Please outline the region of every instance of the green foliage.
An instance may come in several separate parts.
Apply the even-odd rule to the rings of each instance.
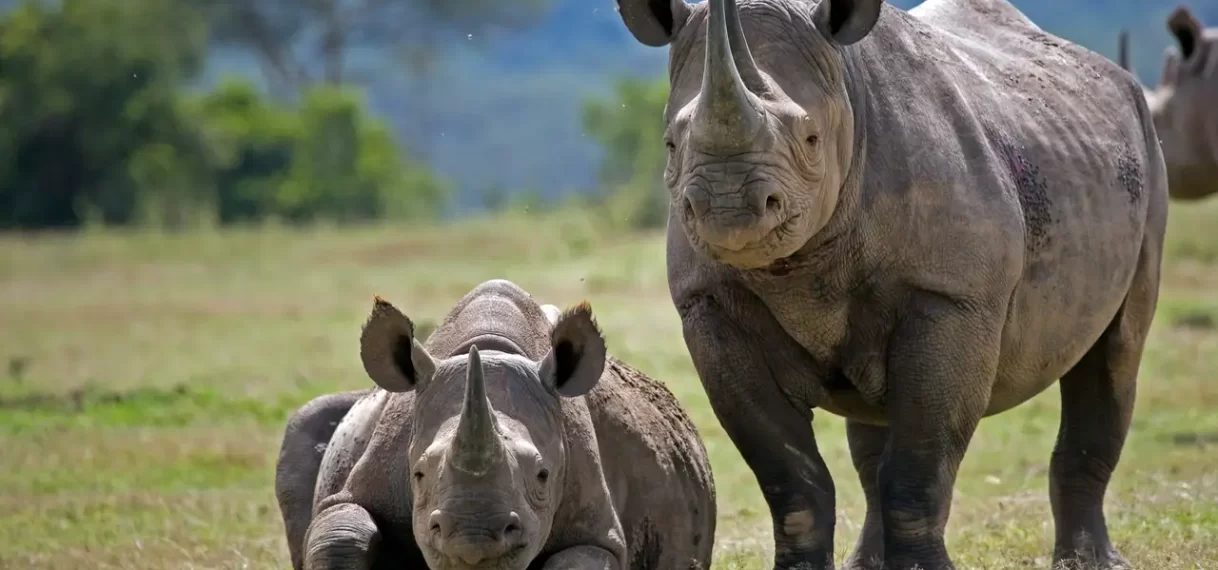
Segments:
[[[305,90],[299,108],[268,101],[251,84],[230,80],[208,95],[187,96],[181,86],[201,67],[207,37],[202,20],[183,0],[65,0],[59,4],[28,0],[0,19],[0,217],[0,229],[77,227],[93,222],[111,225],[146,224],[177,228],[203,217],[223,223],[251,222],[273,217],[300,223],[324,219],[345,222],[392,216],[408,218],[434,216],[444,204],[445,188],[424,166],[406,158],[386,127],[369,117],[360,96],[333,86]]]
[[[589,100],[585,105],[583,120],[585,129],[601,144],[604,154],[600,177],[608,192],[605,201],[613,221],[623,221],[636,228],[663,227],[667,220],[669,199],[662,180],[667,154],[663,138],[664,125],[662,117],[669,90],[667,80],[649,81],[627,78],[617,82],[612,99],[597,98]]]
[[[223,223],[254,221],[273,216],[297,223],[327,219],[344,222],[374,219],[379,217],[414,218],[435,216],[444,204],[445,187],[422,165],[406,159],[387,128],[368,117],[358,96],[336,87],[315,87],[306,92],[300,109],[291,109],[261,98],[251,84],[230,79],[198,103],[198,114],[216,176],[219,220]]]
[[[23,3],[0,22],[0,176],[0,228],[62,227],[80,225],[90,215],[108,223],[129,223],[141,217],[141,193],[163,191],[162,203],[177,204],[191,200],[191,190],[177,175],[191,170],[184,155],[189,138],[174,89],[180,79],[196,70],[201,62],[204,34],[195,17],[174,0],[66,0],[55,6],[31,0]]]
[[[317,87],[307,92],[299,117],[300,123],[292,167],[286,182],[278,194],[283,216],[293,220],[307,220],[323,215],[342,221],[374,219],[384,212],[392,211],[397,217],[414,218],[435,215],[442,204],[443,188],[422,166],[405,164],[389,130],[382,125],[369,120],[359,99],[347,92],[335,87]]]
[[[273,210],[277,191],[284,181],[291,165],[295,131],[294,118],[289,110],[272,105],[260,97],[256,89],[248,82],[229,80],[222,83],[214,92],[203,97],[194,104],[194,111],[207,152],[206,159],[211,167],[217,201],[216,210],[219,223],[250,222],[260,220]]]

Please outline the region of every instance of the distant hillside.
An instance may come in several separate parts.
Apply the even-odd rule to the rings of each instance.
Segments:
[[[554,0],[554,8],[534,29],[513,34],[501,33],[474,39],[457,32],[445,50],[446,68],[424,85],[414,85],[398,73],[388,73],[370,88],[370,100],[409,145],[459,188],[457,209],[477,208],[485,191],[496,189],[507,191],[532,190],[549,197],[595,188],[599,149],[581,133],[580,109],[585,96],[605,93],[615,78],[623,74],[658,77],[665,71],[667,49],[648,48],[635,42],[622,25],[613,0]],[[1179,0],[1015,0],[1016,5],[1047,31],[1080,43],[1110,57],[1115,57],[1117,30],[1124,25],[1131,30],[1133,61],[1142,80],[1156,84],[1163,51],[1170,41],[1163,21]],[[238,54],[218,53],[212,58],[209,78],[223,72],[257,73],[257,67]],[[1218,26],[1218,0],[1191,2],[1198,16]],[[890,4],[907,9],[921,2],[917,0],[891,0]],[[387,56],[373,53],[360,55],[375,61]]]

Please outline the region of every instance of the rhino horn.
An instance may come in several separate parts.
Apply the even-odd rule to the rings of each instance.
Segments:
[[[737,71],[746,87],[753,92],[763,91],[767,86],[752,56],[739,15],[737,0],[727,0],[725,7],[726,22],[730,48]]]
[[[742,78],[739,64],[744,62],[743,69],[756,82],[760,77],[745,41],[735,0],[709,0],[710,12],[706,35],[706,59],[695,128],[702,141],[719,149],[732,150],[743,148],[755,138],[762,126],[764,117],[758,98],[750,92]]]
[[[502,455],[503,447],[493,410],[487,395],[483,368],[477,348],[471,347],[469,354],[466,389],[463,405],[455,437],[452,443],[451,462],[457,468],[463,471],[475,474],[485,473]]]
[[[1129,32],[1125,29],[1121,29],[1118,36],[1118,64],[1127,71],[1132,71],[1129,59]]]

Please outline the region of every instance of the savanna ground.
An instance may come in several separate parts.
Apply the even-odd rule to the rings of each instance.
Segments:
[[[570,216],[550,220],[527,218],[474,221],[451,227],[236,231],[182,235],[90,233],[74,236],[0,237],[0,568],[287,568],[287,554],[271,483],[283,422],[294,407],[324,392],[371,386],[358,361],[357,336],[374,294],[384,295],[419,321],[436,320],[470,287],[491,277],[512,279],[541,300],[562,306],[588,298],[604,327],[611,351],[669,385],[701,428],[714,465],[719,504],[715,568],[769,569],[771,537],[766,508],[751,474],[714,419],[683,345],[678,318],[668,299],[661,235],[625,236],[601,230],[587,218]],[[1200,569],[1218,565],[1218,299],[1218,205],[1174,205],[1160,308],[1143,365],[1135,423],[1107,503],[1114,539],[1141,569]],[[983,422],[959,476],[948,544],[961,568],[1048,568],[1052,535],[1046,468],[1059,420],[1056,386],[1020,408]],[[838,488],[837,555],[843,557],[859,530],[864,511],[861,492],[850,463],[842,420],[822,413],[813,422]]]

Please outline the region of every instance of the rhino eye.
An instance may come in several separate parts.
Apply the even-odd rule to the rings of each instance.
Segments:
[[[806,139],[806,141],[810,146],[815,147],[819,143],[819,139],[818,135],[809,135]]]
[[[547,482],[549,477],[549,471],[543,468],[538,472],[537,477],[540,482],[543,483]]]
[[[674,142],[670,140],[666,140],[665,145],[669,153],[675,152],[676,148],[676,146]]]
[[[424,476],[424,474],[420,471],[415,471],[413,474],[414,482],[419,483],[423,480]]]

